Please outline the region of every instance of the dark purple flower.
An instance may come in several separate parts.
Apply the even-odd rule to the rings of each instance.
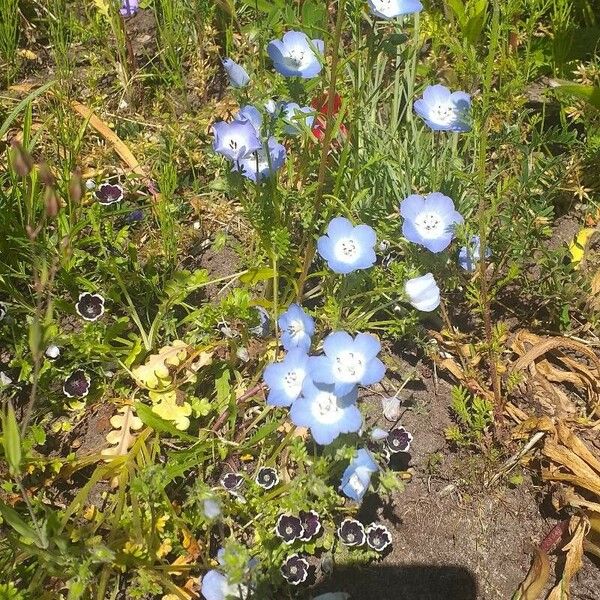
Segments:
[[[101,317],[104,313],[105,308],[104,305],[105,301],[104,297],[99,294],[93,294],[86,292],[79,294],[79,299],[75,306],[77,312],[85,321],[95,321]]]
[[[0,321],[2,321],[5,317],[7,313],[7,307],[5,303],[4,302],[0,302]]]
[[[123,200],[124,194],[123,188],[119,184],[102,183],[94,193],[99,204],[107,206],[119,202]]]
[[[391,453],[407,452],[414,437],[403,427],[399,427],[390,431],[387,437],[386,442]]]
[[[281,572],[286,581],[292,585],[297,585],[307,580],[309,569],[309,564],[306,559],[301,557],[297,554],[293,554],[286,559],[281,568]]]
[[[373,523],[366,528],[366,540],[369,547],[379,552],[383,552],[392,542],[392,536],[386,526],[377,523]]]
[[[338,537],[343,544],[347,546],[360,546],[364,544],[365,540],[365,528],[361,522],[352,518],[345,518],[338,528],[337,533]]]
[[[263,467],[259,469],[256,478],[256,483],[265,490],[269,490],[279,483],[279,478],[277,473],[274,468],[268,467]]]
[[[122,0],[122,4],[120,10],[120,14],[125,17],[129,17],[134,15],[138,12],[139,4],[138,0]]]
[[[87,396],[91,385],[91,380],[87,373],[83,369],[78,369],[71,374],[65,381],[63,385],[63,391],[66,396],[70,398],[82,398]]]
[[[231,472],[225,474],[221,477],[220,482],[223,488],[230,492],[240,487],[243,482],[243,476],[239,473],[235,473]]]
[[[275,529],[276,535],[287,544],[292,544],[296,539],[301,539],[304,533],[303,527],[300,518],[290,515],[283,514],[279,516]]]
[[[300,539],[303,541],[310,541],[320,533],[322,529],[322,526],[319,514],[313,510],[308,511],[300,511],[299,515],[303,529],[303,534]]]

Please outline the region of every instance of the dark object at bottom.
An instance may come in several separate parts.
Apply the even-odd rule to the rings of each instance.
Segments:
[[[456,566],[408,565],[391,566],[374,564],[368,567],[362,568],[355,567],[349,568],[337,566],[332,576],[311,592],[314,596],[331,591],[344,591],[350,594],[350,600],[477,600],[477,584],[474,576],[469,570]]]

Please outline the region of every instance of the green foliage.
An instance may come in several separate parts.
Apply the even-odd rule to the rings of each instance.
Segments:
[[[489,400],[471,395],[463,386],[453,386],[451,393],[451,409],[457,423],[445,429],[446,438],[453,443],[461,447],[479,446],[493,421],[493,407]]]

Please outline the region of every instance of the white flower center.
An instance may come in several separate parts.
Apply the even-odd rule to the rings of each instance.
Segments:
[[[290,572],[292,575],[296,575],[298,573],[298,569],[296,565],[292,565],[291,567],[290,565]]]
[[[439,104],[435,105],[432,109],[432,115],[435,121],[441,124],[451,124],[456,118],[456,112],[455,108],[452,104],[446,103],[448,104]]]
[[[362,377],[365,371],[365,363],[363,355],[355,352],[346,351],[338,354],[335,359],[334,368],[337,379],[343,382],[350,383],[358,382]]]
[[[299,320],[292,320],[287,326],[286,328],[289,334],[292,338],[296,338],[299,334],[304,332],[304,328],[302,322]]]
[[[359,497],[363,494],[366,489],[366,487],[361,480],[356,472],[350,476],[348,483],[350,487]]]
[[[360,250],[359,246],[355,240],[351,238],[341,238],[335,243],[334,252],[337,259],[343,262],[350,263],[354,262],[358,256]]]
[[[320,392],[315,398],[312,404],[312,412],[316,419],[321,423],[329,424],[337,422],[343,416],[343,410],[338,403],[338,399],[336,395],[328,392]]]
[[[288,50],[288,52],[285,61],[289,67],[296,69],[300,69],[303,64],[304,64],[306,56],[306,50],[299,48],[292,48]]]
[[[302,369],[295,369],[289,371],[284,375],[283,379],[283,383],[286,391],[290,397],[296,397],[300,394],[302,386],[303,381],[305,377],[305,371]]]
[[[445,221],[440,216],[440,215],[434,212],[421,212],[414,220],[414,225],[421,236],[427,239],[437,239],[445,233],[446,225]]]
[[[351,542],[355,541],[355,537],[354,533],[351,532],[346,535],[346,537],[347,541]]]

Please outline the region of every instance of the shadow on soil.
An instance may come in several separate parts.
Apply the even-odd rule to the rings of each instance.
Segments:
[[[372,566],[364,570],[356,567],[337,566],[333,577],[313,591],[313,596],[330,591],[343,591],[349,593],[351,600],[477,600],[477,585],[474,575],[467,569],[456,566],[438,566],[413,564],[404,566]]]

